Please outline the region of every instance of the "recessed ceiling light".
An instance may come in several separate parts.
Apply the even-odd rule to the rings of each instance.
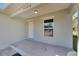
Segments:
[[[37,14],[38,12],[38,10],[34,10],[34,13]]]

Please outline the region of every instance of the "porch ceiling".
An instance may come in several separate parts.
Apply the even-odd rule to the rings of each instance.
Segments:
[[[32,3],[28,4],[29,3],[13,3],[9,4],[9,5],[6,9],[0,10],[0,13],[7,15],[14,18],[22,19],[26,19],[38,16],[43,15],[49,13],[58,11],[64,9],[69,8],[71,4],[69,3],[38,3],[40,4],[36,3]],[[35,15],[34,10],[38,10],[38,13],[36,14]],[[30,7],[30,4],[32,5]]]

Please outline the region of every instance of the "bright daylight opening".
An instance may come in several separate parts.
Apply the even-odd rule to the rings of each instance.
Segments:
[[[7,6],[10,4],[4,3],[0,3],[0,9],[4,9],[8,7]]]

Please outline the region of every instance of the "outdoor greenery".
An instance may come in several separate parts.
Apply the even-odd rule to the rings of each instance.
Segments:
[[[77,48],[78,40],[78,36],[74,36],[73,34],[73,48],[77,53]]]

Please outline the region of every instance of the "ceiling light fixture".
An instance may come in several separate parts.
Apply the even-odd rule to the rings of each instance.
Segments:
[[[37,14],[38,12],[38,10],[34,10],[34,13]]]

